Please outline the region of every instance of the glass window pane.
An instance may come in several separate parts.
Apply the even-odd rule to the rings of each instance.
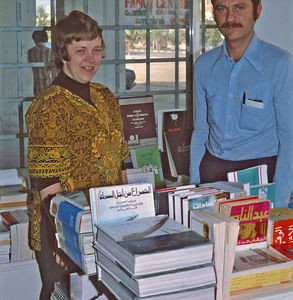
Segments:
[[[174,89],[175,87],[174,80],[175,82],[175,63],[173,62],[161,62],[157,63],[151,63],[150,66],[150,72],[151,90],[159,90]]]
[[[0,3],[0,26],[16,26],[16,0],[1,0]]]
[[[50,26],[50,16],[51,12],[50,7],[50,0],[36,0],[35,14],[31,13],[35,10],[31,10],[30,13],[31,17],[33,18],[32,21],[36,26]],[[32,2],[33,4],[33,1],[29,1]],[[32,17],[36,16],[35,17],[35,18]]]
[[[101,65],[98,71],[95,75],[92,80],[93,82],[97,82],[102,84],[106,86],[111,89],[112,92],[115,92],[115,65],[111,65],[103,64],[105,65]]]
[[[19,128],[18,121],[19,117],[18,106],[19,104],[16,102],[11,102],[13,101],[9,102],[0,102],[0,109],[1,113],[0,120],[0,132],[2,133],[11,134],[15,134],[19,132]]]
[[[97,21],[100,26],[110,25],[114,25],[116,24],[115,19],[115,9],[118,9],[115,5],[115,1],[113,0],[88,0],[88,14]],[[120,7],[122,6],[124,1],[119,1]],[[81,2],[83,1],[79,1],[77,2]],[[76,2],[78,1],[73,1]]]
[[[145,59],[146,57],[146,30],[125,30],[125,40],[124,38],[125,44],[125,59]]]
[[[0,64],[5,63],[17,63],[17,36],[15,32],[0,32]]]
[[[17,69],[15,68],[0,68],[0,98],[13,98],[18,96],[18,90],[17,85],[18,87],[17,74]],[[13,80],[10,79],[14,78],[13,79]]]
[[[115,31],[113,30],[104,30],[103,33],[103,37],[105,45],[105,58],[103,58],[109,60],[111,59],[115,59]],[[121,52],[123,53],[124,56],[124,53],[121,48]]]
[[[126,91],[129,91],[130,90],[131,92],[136,91],[145,91],[146,89],[146,64],[144,63],[136,63],[138,64],[133,63],[130,63],[126,64],[126,69],[133,71],[135,76],[135,85],[130,89],[126,89]],[[129,88],[130,86],[130,85],[128,81],[127,84]],[[133,74],[132,77],[133,79]]]
[[[164,29],[152,29],[150,33],[150,37],[151,49],[153,51],[159,52],[162,57],[164,57],[163,53],[164,54],[168,54],[170,50],[173,50],[175,38],[174,37],[174,30]],[[173,55],[171,55],[172,56],[174,57],[174,52]],[[170,56],[170,55],[171,54],[168,55],[166,56]]]
[[[20,155],[19,144],[19,140],[15,138],[16,139],[0,139],[0,169],[19,168],[20,166]]]
[[[186,89],[186,62],[179,62],[179,89]]]

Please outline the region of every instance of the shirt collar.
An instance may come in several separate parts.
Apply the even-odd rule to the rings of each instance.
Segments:
[[[244,59],[254,67],[257,71],[263,75],[264,75],[263,67],[263,63],[260,44],[260,41],[255,33],[254,33],[253,37],[251,41],[243,55],[241,59],[242,60]],[[228,53],[226,46],[226,42],[224,39],[223,45],[222,45],[218,56],[212,69],[212,72],[215,72],[219,63],[225,59],[228,60],[230,59]]]

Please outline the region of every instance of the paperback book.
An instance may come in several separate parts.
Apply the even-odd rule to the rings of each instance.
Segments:
[[[95,244],[95,248],[115,258],[117,263],[133,276],[152,274],[172,270],[178,268],[184,268],[196,265],[209,263],[212,261],[213,247],[213,243],[179,223],[165,215],[158,215],[160,216],[147,217],[124,222],[98,224],[98,235]]]

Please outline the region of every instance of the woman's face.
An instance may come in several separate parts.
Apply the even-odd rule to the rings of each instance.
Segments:
[[[63,72],[70,77],[78,82],[85,84],[89,82],[93,77],[99,68],[102,58],[102,42],[100,37],[98,37],[90,41],[84,40],[78,42],[74,40],[67,46],[67,50],[69,58],[69,61],[63,60]]]

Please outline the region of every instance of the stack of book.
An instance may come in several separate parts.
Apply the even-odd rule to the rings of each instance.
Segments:
[[[28,194],[27,189],[27,183],[25,177],[21,175],[17,169],[4,169],[0,171],[0,211],[14,210],[23,209],[27,209],[27,198]]]
[[[0,263],[5,263],[10,261],[9,254],[10,256],[10,236],[9,231],[4,224],[0,221]]]
[[[61,193],[52,198],[50,206],[50,214],[55,217],[56,231],[56,238],[58,243],[58,247],[62,249],[86,274],[96,274],[95,256],[93,246],[93,239],[91,215],[88,192],[84,191],[74,191],[76,192]]]
[[[97,237],[94,245],[97,252],[98,263],[101,269],[101,280],[112,293],[119,299],[134,299],[138,298],[163,299],[194,299],[198,297],[202,299],[214,299],[215,295],[216,276],[212,262],[213,252],[213,243],[190,229],[165,215],[160,215],[119,222],[98,224]]]
[[[22,210],[5,211],[0,213],[1,219],[3,223],[9,231],[10,235],[10,262],[14,262],[33,259],[35,256],[34,251],[31,250],[29,246],[28,234],[29,224],[29,220],[27,210],[22,209]]]

